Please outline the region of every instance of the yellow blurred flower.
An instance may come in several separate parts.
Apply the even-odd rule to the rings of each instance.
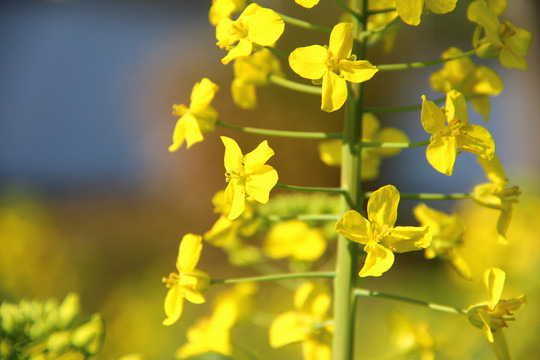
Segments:
[[[375,13],[370,16],[369,17],[366,30],[372,31],[386,25],[395,19],[398,15],[396,11],[385,11],[383,12]],[[389,52],[393,47],[398,29],[396,26],[392,26],[382,31],[378,31],[370,36],[370,42],[377,40],[382,41],[384,51]],[[378,10],[387,10],[395,7],[395,0],[377,0],[375,1],[371,0],[369,3],[369,12],[375,12]]]
[[[450,215],[429,207],[423,203],[419,203],[413,210],[414,215],[422,226],[428,226],[432,234],[432,241],[430,246],[426,248],[424,253],[426,258],[431,259],[439,257],[448,262],[457,273],[462,277],[468,280],[472,280],[471,270],[459,252],[457,248],[461,246],[463,242],[463,235],[465,231],[465,225],[462,219],[455,213]]]
[[[469,57],[445,62],[443,68],[433,73],[430,78],[430,83],[435,90],[446,93],[453,89],[459,91],[467,98],[469,98],[473,106],[483,117],[485,121],[488,121],[490,110],[490,102],[489,95],[498,95],[503,89],[503,83],[500,77],[491,69],[486,66],[476,66]],[[442,54],[442,59],[451,58],[459,55],[463,53],[459,48],[451,47]]]
[[[467,310],[468,318],[471,324],[482,330],[499,360],[503,360],[510,359],[510,355],[507,342],[503,332],[503,328],[508,327],[508,321],[515,320],[514,313],[524,307],[526,303],[526,297],[523,295],[507,300],[501,300],[502,293],[506,276],[504,271],[498,268],[489,268],[483,276],[491,298],[489,303],[476,305],[471,307]]]
[[[272,46],[279,38],[284,30],[284,23],[280,16],[270,9],[264,8],[256,4],[252,3],[243,11],[236,21],[226,18],[222,18],[216,26],[216,31],[217,45],[221,48],[225,48],[230,52],[221,60],[223,64],[227,64],[234,59],[243,56],[247,56],[251,54],[253,50],[258,50],[262,47],[267,46]],[[237,41],[239,43],[234,45]]]
[[[371,113],[367,113],[363,115],[362,126],[362,141],[369,142],[409,142],[409,139],[405,133],[397,128],[387,127],[381,129],[379,120]],[[362,148],[361,177],[362,180],[372,180],[378,177],[381,158],[394,156],[400,153],[401,149],[383,148],[370,147],[368,148]],[[320,157],[323,162],[330,166],[341,166],[342,152],[342,141],[338,139],[334,140],[321,141],[318,148]]]
[[[322,96],[321,109],[325,111],[330,112],[340,109],[347,99],[347,82],[360,83],[372,78],[378,69],[366,60],[356,60],[356,55],[351,55],[353,46],[352,23],[343,22],[335,25],[330,35],[329,46],[314,45],[295,49],[289,56],[289,64],[292,70],[302,77],[313,80],[318,83],[322,83]]]
[[[271,74],[279,76],[283,76],[280,60],[269,50],[265,48],[249,56],[241,57],[237,58],[233,66],[235,77],[231,85],[231,90],[233,99],[236,105],[244,109],[254,109],[257,104],[256,87],[268,84],[268,78]]]
[[[522,28],[518,28],[508,21],[500,22],[497,15],[501,10],[501,6],[500,2],[487,2],[484,0],[476,0],[469,5],[467,15],[469,20],[478,24],[473,39],[473,46],[476,48],[478,57],[498,57],[502,65],[510,68],[527,69],[528,65],[524,57],[528,54],[530,45],[532,41],[532,34],[528,31]],[[485,36],[481,38],[483,32]]]
[[[224,163],[226,171],[226,179],[228,183],[224,194],[225,204],[230,207],[230,211],[228,215],[228,220],[233,220],[239,217],[245,209],[246,197],[263,204],[267,204],[269,197],[269,193],[278,181],[278,175],[276,170],[269,165],[264,164],[270,157],[274,155],[274,151],[269,147],[266,140],[260,143],[257,148],[244,156],[235,140],[227,137],[223,136],[221,138],[225,147],[225,152]]]
[[[233,13],[241,12],[247,5],[247,0],[212,0],[212,4],[209,11],[209,19],[212,25],[216,26],[222,18],[230,18]]]
[[[182,104],[173,106],[173,115],[181,117],[176,124],[173,135],[173,144],[169,147],[169,151],[172,152],[180,148],[185,140],[187,143],[187,148],[189,148],[194,144],[203,140],[202,133],[206,133],[214,130],[218,116],[217,112],[210,104],[219,88],[217,85],[207,78],[203,78],[202,80],[194,85],[190,98],[191,102],[189,108]]]
[[[395,0],[396,9],[399,15],[404,22],[410,25],[419,25],[421,16],[425,7],[427,10],[437,14],[444,14],[453,11],[458,0]]]
[[[368,254],[364,265],[359,273],[359,277],[372,276],[380,276],[390,268],[394,261],[394,252],[405,252],[423,249],[429,246],[431,241],[431,234],[428,227],[394,226],[397,219],[397,211],[400,195],[397,189],[392,185],[387,185],[375,191],[368,200],[367,209],[368,218],[367,219],[354,210],[347,211],[335,226],[335,231],[351,240],[364,245],[364,251]]]
[[[298,220],[289,220],[277,224],[272,227],[265,239],[263,245],[263,249],[266,254],[273,258],[279,258],[290,257],[297,260],[306,261],[314,261],[320,258],[326,249],[327,242],[321,229],[309,228],[305,222]]]
[[[165,299],[164,308],[167,317],[163,322],[164,325],[171,325],[177,321],[182,314],[184,299],[197,304],[204,303],[205,299],[201,292],[208,288],[210,279],[208,274],[207,274],[195,268],[199,260],[202,247],[202,237],[194,234],[186,234],[180,243],[176,266],[178,273],[171,272],[168,278],[163,278],[163,281],[169,289]]]
[[[389,319],[389,323],[394,344],[400,349],[402,355],[407,358],[417,355],[420,360],[431,360],[435,359],[435,350],[439,345],[431,333],[430,328],[428,323],[424,321],[420,322],[414,322],[407,316],[400,312],[391,312]]]
[[[333,325],[329,323],[330,319],[328,313],[331,303],[331,296],[328,288],[324,283],[306,282],[301,285],[296,291],[294,295],[294,304],[295,310],[285,312],[277,316],[272,323],[269,330],[269,335],[270,345],[275,348],[298,342],[302,342],[303,360],[331,360],[331,346],[333,329]]]
[[[459,149],[476,154],[488,160],[492,158],[495,152],[495,145],[492,136],[484,127],[477,125],[469,125],[466,101],[463,94],[455,90],[450,90],[447,94],[444,111],[440,108],[432,101],[427,101],[425,95],[422,95],[422,101],[421,121],[425,131],[431,134],[431,141],[426,150],[426,156],[429,163],[438,171],[448,176],[452,176],[455,160]]]

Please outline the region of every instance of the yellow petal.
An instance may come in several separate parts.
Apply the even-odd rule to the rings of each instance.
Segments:
[[[243,156],[240,148],[236,141],[230,138],[221,135],[221,139],[225,147],[224,165],[227,172],[231,172],[236,171],[243,168],[242,161],[243,163]]]
[[[252,50],[252,42],[247,39],[243,38],[245,39],[240,39],[239,43],[234,47],[230,49],[228,54],[223,58],[222,58],[221,62],[226,65],[227,64],[234,59],[239,57],[246,56],[250,55]]]
[[[218,40],[217,44],[220,48],[224,48],[232,45],[236,42],[240,40],[240,36],[238,32],[234,30],[235,22],[228,18],[222,18],[219,22],[216,27],[216,39]]]
[[[383,246],[379,244],[374,241],[370,241],[363,249],[367,252],[367,256],[363,268],[359,271],[359,277],[373,276],[377,277],[383,275],[381,274],[385,272],[390,269],[393,264],[394,260],[394,256],[393,252]]]
[[[178,257],[176,266],[179,272],[189,272],[194,270],[199,260],[202,247],[202,237],[198,235],[190,234],[185,234],[180,243]]]
[[[422,126],[424,127],[425,131],[431,134],[436,134],[439,132],[444,130],[446,126],[446,119],[442,110],[432,101],[427,101],[425,95],[422,95],[422,101],[421,118]]]
[[[163,325],[169,326],[175,323],[180,317],[182,313],[183,307],[183,303],[184,299],[181,295],[180,290],[177,286],[172,286],[169,290],[166,296],[164,304],[164,308],[167,318],[163,321]]]
[[[491,307],[495,308],[501,297],[504,286],[506,276],[504,271],[498,268],[491,268],[486,270],[484,274],[484,280],[487,287],[490,293]]]
[[[248,179],[246,182],[246,192],[249,197],[254,200],[258,201],[259,203],[266,204],[269,198],[269,193],[276,184],[278,180],[278,175],[276,170],[272,167],[268,165],[263,165],[256,171],[250,174]]]
[[[251,110],[255,108],[257,104],[256,87],[255,85],[251,84],[235,78],[231,84],[231,91],[234,103],[241,108],[247,110]],[[235,63],[238,63],[238,59]]]
[[[332,140],[324,141],[320,142],[318,146],[319,154],[320,158],[322,162],[329,166],[341,166],[342,156],[342,141],[338,139]]]
[[[347,85],[345,80],[332,71],[327,71],[323,77],[322,90],[321,110],[328,112],[332,112],[341,108],[345,102],[347,98]]]
[[[173,144],[169,146],[169,151],[173,152],[179,149],[182,145],[185,139],[187,143],[187,148],[189,148],[194,144],[203,140],[203,137],[199,127],[198,123],[191,113],[187,112],[183,117],[179,119],[175,127],[173,135]]]
[[[395,128],[391,127],[387,127],[382,129],[377,135],[374,139],[374,141],[379,142],[405,143],[410,141],[408,137],[402,130]],[[396,155],[402,150],[398,148],[396,149],[389,148],[375,148],[371,150],[380,156],[387,157]]]
[[[417,25],[420,23],[420,19],[424,4],[424,0],[395,0],[396,10],[401,18],[404,22],[410,25]]]
[[[331,304],[331,296],[328,287],[325,283],[319,282],[305,282],[295,291],[294,298],[294,304],[296,309],[306,314],[310,314],[315,318],[321,319],[326,316]]]
[[[185,298],[192,303],[197,304],[201,304],[205,302],[205,298],[203,296],[200,292],[185,288],[184,291]]]
[[[342,75],[347,81],[355,83],[359,83],[364,82],[372,78],[379,70],[374,66],[367,60],[362,60],[354,61],[342,60],[339,64],[340,75]]]
[[[467,12],[467,16],[469,20],[474,22],[478,24],[484,28],[487,40],[491,43],[502,46],[503,45],[499,37],[498,30],[500,22],[496,14],[488,7],[487,3],[483,0],[476,0],[469,5]]]
[[[464,150],[478,155],[488,160],[494,156],[495,152],[495,143],[489,131],[483,127],[478,125],[467,125],[461,129],[466,133],[463,135],[456,135],[457,147]]]
[[[380,128],[380,123],[377,117],[372,113],[364,113],[362,120],[362,140],[367,141],[374,141],[374,138],[378,132]]]
[[[241,215],[245,208],[245,204],[246,192],[244,185],[237,179],[231,179],[231,180],[225,190],[225,199],[226,203],[230,204],[230,211],[228,215],[228,220],[233,220],[237,218]]]
[[[501,78],[491,69],[485,66],[480,66],[475,69],[473,76],[474,85],[472,87],[472,91],[476,94],[498,95],[503,89],[504,85]]]
[[[293,311],[289,311],[279,315],[279,316],[275,318],[270,327],[269,332],[269,337],[270,345],[275,348],[304,340],[308,335],[310,331],[309,325],[305,323],[297,312]]]
[[[368,201],[367,208],[368,218],[373,225],[379,230],[388,227],[393,227],[397,218],[397,211],[400,198],[399,191],[392,185],[386,185],[373,192]]]
[[[246,155],[244,161],[244,165],[246,172],[248,175],[253,172],[259,169],[268,159],[274,155],[274,151],[269,147],[267,141],[265,140],[259,144],[256,149],[247,154]]]
[[[383,240],[382,244],[394,252],[399,252],[399,253],[418,250],[426,248],[431,244],[432,235],[427,226],[422,227],[400,226],[390,230],[390,234]]]
[[[490,99],[488,95],[484,95],[486,96],[479,96],[472,99],[471,98],[471,103],[476,111],[480,114],[485,122],[489,122],[490,106]]]
[[[459,120],[463,124],[468,124],[468,118],[466,100],[462,93],[461,93],[456,90],[452,90],[447,93],[445,111],[448,124],[452,124]]]
[[[272,46],[279,38],[284,30],[284,23],[280,16],[270,9],[264,8],[260,8],[255,13],[248,21],[248,38],[253,42],[262,46]]]
[[[362,244],[367,244],[373,237],[373,229],[371,223],[356,211],[352,210],[346,212],[340,220],[336,223],[334,228],[335,232],[344,236],[354,241],[358,242]]]
[[[457,147],[455,138],[446,136],[436,136],[428,146],[426,150],[426,156],[429,163],[438,171],[448,176],[452,175],[457,152]]]
[[[483,157],[478,157],[477,159],[485,171],[487,176],[490,181],[503,187],[508,184],[508,179],[505,172],[503,167],[496,153],[492,158],[488,160]]]
[[[457,2],[457,0],[425,0],[425,4],[426,8],[430,10],[432,12],[438,14],[444,14],[450,12],[454,10]]]
[[[311,8],[318,4],[319,2],[319,0],[295,0],[295,4],[296,3],[306,8]]]
[[[326,49],[318,44],[306,47],[301,47],[294,50],[289,56],[289,65],[293,71],[302,77],[313,80],[322,78],[327,69],[325,63],[328,57]]]
[[[347,22],[343,22],[334,26],[331,32],[329,43],[329,50],[334,58],[335,57],[341,60],[348,59],[350,56],[352,51],[353,41],[352,30],[355,24]]]
[[[210,105],[210,103],[219,89],[217,85],[207,78],[203,78],[200,82],[196,83],[192,91],[191,96],[190,111],[196,112],[201,110]]]

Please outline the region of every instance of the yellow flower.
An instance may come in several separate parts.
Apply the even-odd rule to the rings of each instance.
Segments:
[[[362,126],[362,141],[369,142],[409,142],[409,139],[405,133],[397,128],[387,127],[380,129],[380,124],[378,119],[372,113],[367,113],[363,115]],[[397,149],[369,147],[371,148],[362,148],[361,177],[362,180],[372,180],[378,177],[381,158],[393,156],[397,155],[402,150]],[[326,165],[333,166],[341,166],[342,152],[342,140],[327,140],[319,143],[319,155],[321,159]]]
[[[231,90],[233,99],[236,105],[244,109],[253,109],[257,106],[256,86],[262,86],[267,84],[269,75],[283,76],[280,62],[274,54],[269,50],[265,48],[249,56],[237,58],[233,66],[235,77],[231,85]]]
[[[468,280],[472,280],[471,270],[457,249],[463,242],[463,235],[465,231],[465,225],[462,219],[456,214],[449,215],[443,212],[430,208],[426,204],[422,203],[416,206],[413,210],[413,214],[422,226],[428,226],[432,234],[432,241],[430,246],[426,248],[424,253],[426,258],[431,259],[439,257],[449,262],[452,267],[459,275]]]
[[[431,333],[430,328],[428,323],[424,321],[420,322],[414,322],[401,312],[394,312],[390,314],[390,328],[394,342],[401,351],[402,358],[418,358],[421,360],[431,360],[435,359],[435,351],[439,345]],[[420,356],[415,357],[416,353]]]
[[[209,12],[209,19],[212,25],[216,26],[222,18],[230,18],[233,13],[241,12],[247,5],[247,0],[212,0],[212,5]]]
[[[319,0],[295,0],[295,4],[296,3],[306,8],[311,8],[318,4],[319,2]]]
[[[284,30],[284,22],[272,9],[263,8],[256,4],[252,3],[244,10],[236,21],[226,18],[221,19],[216,27],[216,31],[217,45],[221,48],[226,48],[230,52],[221,60],[223,64],[227,64],[237,57],[250,55],[253,50],[257,50],[262,46],[272,46],[279,38]],[[233,46],[237,42],[239,43]]]
[[[163,278],[163,281],[169,289],[165,299],[164,308],[167,317],[163,322],[164,325],[171,325],[177,321],[182,314],[184,299],[197,304],[204,303],[205,299],[201,292],[208,288],[210,279],[207,274],[195,268],[198,262],[202,248],[202,237],[194,234],[186,234],[180,243],[176,266],[178,273],[171,272],[168,278]]]
[[[456,90],[452,90],[447,93],[446,104],[444,111],[431,101],[426,101],[425,95],[422,95],[423,104],[422,102],[421,120],[425,131],[432,134],[431,141],[426,150],[426,156],[429,163],[438,171],[448,176],[452,176],[455,160],[459,149],[476,154],[486,159],[491,159],[495,151],[495,145],[492,136],[484,127],[476,125],[468,125],[468,120],[466,100],[462,94]]]
[[[199,319],[196,324],[187,330],[187,342],[178,349],[175,355],[180,359],[191,358],[197,355],[208,353],[217,353],[225,355],[232,355],[232,347],[230,339],[230,332],[232,327],[240,320],[244,320],[251,313],[253,302],[252,297],[258,287],[252,283],[236,284],[232,289],[222,293],[218,296],[214,304],[214,310],[211,316]]]
[[[221,138],[225,146],[225,152],[224,163],[226,171],[226,178],[228,185],[225,190],[224,198],[226,204],[231,207],[227,218],[233,220],[239,217],[245,209],[245,204],[246,198],[252,199],[263,204],[267,204],[269,197],[269,193],[276,184],[278,180],[278,175],[276,170],[271,166],[264,164],[268,159],[274,155],[274,151],[269,147],[266,140],[260,143],[256,149],[244,156],[235,140],[227,137],[223,136]]]
[[[395,0],[378,0],[376,1],[369,1],[369,11],[376,12],[369,17],[366,30],[372,31],[386,25],[395,19],[398,15],[396,11],[389,11],[377,13],[378,10],[387,10],[395,7]],[[375,41],[381,38],[384,52],[389,52],[393,47],[398,30],[399,27],[391,26],[383,31],[377,31],[370,36],[369,41]]]
[[[396,9],[399,15],[404,22],[410,25],[419,25],[421,16],[425,6],[427,10],[437,14],[444,14],[453,11],[458,0],[395,0]]]
[[[273,258],[278,258],[291,257],[297,260],[310,261],[314,261],[320,258],[326,249],[327,244],[324,235],[320,229],[309,228],[305,222],[298,220],[288,220],[290,221],[281,222],[273,226],[266,237],[263,245],[263,249],[267,255]]]
[[[497,15],[501,12],[501,5],[498,1],[489,3],[484,0],[476,0],[469,5],[467,15],[469,20],[478,24],[478,25],[473,37],[473,44],[479,57],[498,57],[502,65],[510,68],[527,69],[528,66],[524,56],[528,54],[530,45],[532,41],[532,34],[528,31],[522,28],[518,28],[508,21],[500,22]],[[480,39],[483,29],[484,37]]]
[[[490,302],[486,304],[481,304],[470,307],[467,312],[469,322],[476,327],[481,329],[489,342],[497,357],[500,360],[510,359],[509,349],[503,332],[503,328],[508,327],[508,321],[515,320],[514,313],[524,307],[527,301],[525,295],[521,295],[517,297],[507,300],[501,300],[502,293],[506,276],[503,270],[496,268],[489,268],[484,275],[484,279],[491,296]]]
[[[352,23],[342,22],[333,27],[330,37],[329,46],[314,45],[295,49],[289,56],[289,64],[292,70],[302,77],[313,80],[320,84],[322,78],[322,98],[321,109],[328,112],[338,110],[346,102],[348,90],[346,82],[361,83],[372,78],[378,69],[366,60],[356,60],[356,55],[351,55],[353,44]]]
[[[497,224],[498,240],[503,244],[507,243],[506,235],[512,215],[514,203],[518,202],[518,198],[521,193],[518,186],[514,186],[510,188],[505,188],[508,184],[508,180],[498,157],[495,153],[492,159],[488,160],[479,157],[478,160],[484,169],[491,182],[477,185],[474,190],[474,199],[478,204],[501,211]]]
[[[331,360],[331,346],[333,329],[333,325],[326,325],[329,321],[328,312],[331,302],[331,297],[327,286],[323,283],[305,282],[296,291],[294,295],[294,304],[295,310],[283,313],[276,317],[272,323],[269,330],[269,335],[270,345],[275,348],[281,347],[293,343],[302,342],[303,360]]]
[[[359,277],[372,276],[380,276],[391,267],[394,261],[394,252],[405,252],[423,249],[429,246],[431,241],[431,234],[428,227],[394,226],[397,219],[397,210],[400,197],[398,190],[393,185],[387,185],[375,191],[368,200],[367,209],[368,218],[367,219],[354,210],[347,211],[335,226],[335,231],[351,240],[364,245],[364,251],[368,254],[364,265],[359,273]]]
[[[503,89],[503,83],[500,77],[491,69],[485,66],[476,66],[469,57],[446,62],[441,70],[437,71],[431,75],[430,80],[432,86],[435,90],[446,93],[453,89],[459,91],[467,98],[471,98],[471,102],[474,107],[483,117],[487,122],[490,111],[490,102],[489,95],[498,95]],[[450,58],[462,54],[461,50],[452,46],[441,55],[443,59]]]
[[[172,152],[180,148],[186,139],[188,149],[194,144],[203,140],[202,133],[213,131],[218,117],[217,112],[210,104],[219,88],[217,85],[207,78],[203,78],[202,80],[194,85],[190,98],[191,102],[189,108],[182,104],[173,106],[173,115],[181,117],[176,124],[173,135],[173,144],[169,147],[169,151]]]

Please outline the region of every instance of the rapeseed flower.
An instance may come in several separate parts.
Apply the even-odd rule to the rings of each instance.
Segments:
[[[364,265],[359,273],[359,277],[374,276],[380,276],[390,268],[394,261],[394,252],[405,252],[423,249],[430,245],[432,235],[427,226],[418,227],[404,226],[394,226],[397,219],[397,210],[400,198],[398,190],[392,185],[386,185],[377,190],[370,196],[367,206],[367,219],[354,210],[347,211],[335,226],[335,231],[351,240],[364,245],[364,251],[368,254]]]
[[[189,108],[182,104],[173,106],[173,115],[181,117],[176,124],[173,135],[173,144],[169,147],[169,151],[172,152],[180,148],[185,140],[189,149],[194,144],[203,140],[203,133],[209,132],[214,130],[218,116],[217,112],[210,104],[219,88],[217,85],[207,78],[203,78],[200,82],[196,83],[193,88],[190,99],[191,100]]]
[[[403,358],[417,358],[421,360],[435,360],[435,350],[440,346],[440,342],[435,339],[432,334],[429,325],[426,321],[413,322],[410,318],[400,312],[391,312],[389,319],[389,323],[393,342],[400,351]]]
[[[204,303],[205,299],[201,292],[208,288],[210,279],[208,274],[197,269],[196,266],[199,260],[202,247],[202,237],[194,234],[186,234],[180,243],[176,266],[178,273],[172,271],[168,277],[162,279],[169,289],[165,299],[164,308],[167,317],[163,322],[164,325],[171,325],[179,319],[183,310],[184,299],[196,304]]]
[[[485,282],[491,297],[490,302],[473,306],[467,310],[468,320],[474,326],[481,329],[491,346],[499,360],[511,359],[503,329],[508,327],[508,321],[513,321],[515,312],[524,307],[527,301],[525,295],[521,295],[517,297],[507,300],[501,300],[506,275],[504,271],[498,268],[490,268],[485,272],[484,277]]]
[[[281,222],[273,226],[266,237],[263,244],[263,249],[266,254],[273,258],[281,258],[290,257],[297,260],[306,261],[314,261],[320,258],[326,249],[327,242],[321,229],[311,228],[304,222],[299,220],[288,220],[290,221]]]
[[[247,56],[251,54],[253,50],[260,50],[261,47],[272,46],[279,38],[284,30],[284,23],[280,16],[270,9],[264,8],[256,4],[252,3],[243,11],[236,21],[226,18],[222,18],[216,26],[216,31],[217,45],[221,48],[225,48],[230,52],[221,60],[223,64],[227,64],[234,59],[243,56]]]
[[[480,113],[485,121],[488,121],[490,110],[490,95],[498,95],[503,89],[503,83],[501,78],[491,69],[486,66],[476,66],[471,59],[467,57],[446,62],[441,70],[437,71],[431,75],[430,80],[431,85],[437,91],[447,93],[451,90],[456,90],[462,93],[466,98],[470,98],[472,104],[476,111]],[[442,54],[442,59],[450,58],[461,55],[463,53],[459,48],[451,47]]]
[[[492,158],[495,152],[495,145],[492,136],[484,127],[476,125],[469,125],[466,101],[463,95],[456,90],[452,90],[447,93],[446,104],[444,111],[431,101],[427,101],[425,95],[422,95],[422,104],[421,119],[423,127],[427,132],[432,134],[431,141],[426,150],[426,156],[429,163],[438,171],[448,176],[452,176],[454,164],[459,149],[476,154],[488,160]]]
[[[247,5],[247,0],[212,0],[212,4],[209,13],[209,19],[212,25],[216,26],[222,18],[230,18],[232,14],[242,11]]]
[[[410,25],[419,25],[420,23],[421,16],[425,8],[430,11],[437,14],[444,14],[454,10],[457,2],[457,0],[395,0],[396,9],[399,15],[404,22]]]
[[[265,163],[270,157],[274,155],[274,151],[269,147],[266,140],[260,143],[257,148],[244,156],[235,140],[227,137],[223,136],[221,138],[225,146],[225,152],[224,163],[226,171],[226,178],[228,185],[225,190],[224,197],[226,206],[230,206],[230,211],[228,214],[228,219],[233,220],[239,217],[245,209],[246,198],[251,199],[263,204],[267,204],[269,197],[269,193],[276,184],[278,180],[278,175],[276,170],[270,165],[265,165]]]
[[[289,64],[292,70],[302,77],[310,79],[319,84],[322,82],[322,96],[321,109],[328,112],[338,110],[346,101],[348,92],[347,87],[347,82],[360,83],[372,78],[378,69],[366,60],[356,60],[356,55],[351,55],[353,46],[352,23],[343,22],[336,25],[332,30],[328,46],[314,45],[295,49],[289,56]]]

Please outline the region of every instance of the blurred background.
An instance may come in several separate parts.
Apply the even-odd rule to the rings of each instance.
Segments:
[[[202,313],[210,313],[209,308],[188,306],[180,322],[170,329],[161,325],[166,289],[160,279],[174,269],[179,240],[187,232],[202,234],[217,220],[211,201],[213,194],[225,187],[220,134],[235,138],[246,153],[265,138],[218,128],[190,149],[168,153],[176,118],[171,114],[172,104],[188,103],[193,84],[206,76],[221,87],[213,103],[222,120],[239,125],[292,130],[341,131],[343,111],[328,114],[319,110],[320,98],[271,86],[258,88],[259,106],[253,112],[234,107],[229,89],[233,76],[232,67],[220,64],[225,51],[215,46],[215,30],[208,20],[209,0],[84,0],[48,1],[16,0],[0,2],[0,279],[0,300],[16,301],[21,298],[64,297],[70,290],[79,292],[86,311],[103,313],[107,322],[107,338],[101,359],[113,359],[129,353],[140,353],[151,359],[168,359],[184,341],[186,328]],[[488,298],[479,274],[489,266],[502,266],[508,273],[507,298],[526,293],[530,302],[506,332],[513,352],[520,359],[534,359],[540,348],[534,338],[540,329],[537,309],[540,281],[536,276],[540,262],[536,217],[540,212],[540,128],[536,101],[540,95],[540,56],[538,44],[538,3],[534,0],[514,0],[503,17],[533,33],[534,39],[527,59],[530,70],[505,69],[498,62],[472,58],[478,64],[489,64],[504,80],[505,90],[491,101],[490,124],[484,124],[494,136],[498,153],[512,185],[520,185],[523,195],[516,209],[506,249],[490,241],[490,230],[471,231],[463,251],[478,280],[465,284],[438,260],[424,261],[421,254],[399,257],[389,275],[364,282],[367,287],[465,307]],[[371,309],[363,315],[366,322],[381,328],[360,330],[358,336],[371,347],[360,351],[367,358],[380,359],[389,334],[386,316],[396,308],[412,317],[424,318],[441,341],[440,359],[490,359],[492,355],[480,331],[467,324],[465,319],[370,299],[361,302]],[[454,14],[423,16],[420,27],[401,25],[393,52],[385,53],[379,45],[369,50],[369,60],[375,64],[437,59],[450,45],[469,50],[474,25],[466,20],[467,1],[461,0]],[[366,192],[392,182],[403,192],[463,192],[488,179],[472,154],[459,155],[452,178],[435,172],[425,160],[425,148],[413,148],[383,162],[378,179],[364,183]],[[339,186],[339,170],[322,164],[314,141],[270,138],[268,142],[277,154],[268,162],[278,170],[281,183],[308,186]],[[367,85],[367,106],[399,106],[419,103],[422,93],[431,99],[442,96],[429,88],[429,75],[440,66],[415,71],[378,73]],[[331,27],[342,13],[333,2],[324,0],[312,10],[302,9],[291,0],[261,1],[277,11]],[[218,249],[206,245],[200,268],[219,277],[249,275],[250,270],[228,266],[226,256]],[[497,213],[466,202],[430,205],[464,214],[468,222],[494,230]],[[414,142],[427,139],[416,112],[380,115],[382,125],[402,128]],[[277,47],[287,53],[299,46],[328,43],[328,37],[288,26]],[[410,212],[415,203],[402,200],[399,222],[415,223]],[[266,303],[277,311],[290,307],[289,295],[284,292],[282,304]],[[296,358],[299,347],[273,353],[285,358]],[[259,357],[263,359],[267,346],[262,328]],[[282,62],[287,77],[302,81]],[[470,109],[471,123],[481,124],[481,118]],[[459,289],[466,289],[472,298],[464,297]],[[271,294],[271,286],[260,291]],[[276,189],[272,194],[287,193]]]

